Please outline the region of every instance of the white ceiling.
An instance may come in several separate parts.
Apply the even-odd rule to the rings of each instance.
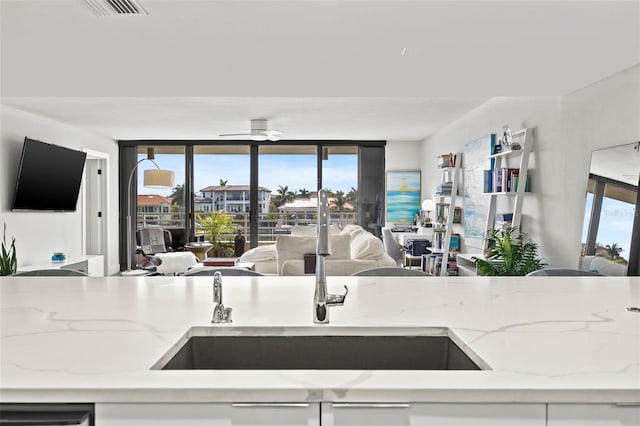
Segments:
[[[149,13],[145,16],[96,17],[81,0],[36,1],[0,0],[1,37],[0,90],[3,104],[43,115],[118,139],[164,138],[213,139],[219,134],[249,131],[249,118],[265,118],[288,139],[365,139],[420,140],[494,96],[562,96],[640,62],[640,1],[323,1],[319,0],[243,1],[139,0]]]
[[[636,142],[615,147],[592,151],[590,172],[596,175],[606,177],[635,186],[637,186],[639,181],[640,165],[640,142]]]

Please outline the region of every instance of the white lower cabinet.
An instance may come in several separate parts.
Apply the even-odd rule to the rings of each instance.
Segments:
[[[640,406],[636,405],[594,404],[548,404],[548,421],[547,426],[640,426]]]
[[[180,403],[119,404],[97,403],[95,407],[96,426],[293,426],[640,426],[640,406],[631,406],[608,404],[518,404],[504,404],[416,403],[406,404],[384,403],[344,403],[270,404]]]
[[[229,426],[233,425],[248,426],[274,425],[291,426],[319,426],[319,403],[301,404],[239,404],[211,403],[175,404],[171,403],[161,404],[156,403],[144,404],[117,404],[97,403],[95,407],[96,426]]]
[[[401,426],[539,426],[546,426],[546,409],[545,404],[464,404],[454,403],[448,404],[438,403],[386,404],[351,404],[323,403],[321,409],[321,426]]]

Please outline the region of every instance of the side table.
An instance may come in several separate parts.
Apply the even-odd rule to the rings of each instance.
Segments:
[[[190,242],[192,243],[185,244],[184,247],[187,250],[193,252],[200,261],[205,261],[207,252],[214,246],[210,243],[204,242]]]

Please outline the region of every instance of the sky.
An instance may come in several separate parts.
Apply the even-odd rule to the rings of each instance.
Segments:
[[[620,256],[628,260],[631,240],[635,205],[604,197],[599,226],[596,242],[603,246],[610,245],[614,243],[623,248]],[[585,209],[582,242],[586,242],[586,237],[589,224],[593,194],[588,193]]]
[[[279,186],[288,186],[290,191],[297,191],[303,188],[314,192],[317,188],[316,159],[315,155],[261,155],[259,159],[259,185],[270,189],[273,193],[277,192]],[[226,180],[228,185],[249,185],[249,155],[219,155],[196,155],[194,161],[195,171],[194,176],[196,193],[207,186],[219,185],[221,179]],[[357,188],[357,155],[339,155],[335,154],[329,156],[328,160],[323,161],[323,187],[334,191],[341,190],[347,193],[352,187]],[[175,172],[175,185],[183,184],[185,180],[184,155],[156,154],[155,161],[161,169],[171,170]],[[152,194],[168,195],[173,191],[154,188],[146,188],[142,186],[142,170],[156,168],[151,162],[142,162],[139,167],[139,175],[138,194]],[[146,157],[142,154],[139,159]]]

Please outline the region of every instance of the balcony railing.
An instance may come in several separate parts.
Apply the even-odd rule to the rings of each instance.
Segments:
[[[278,234],[289,234],[293,226],[302,226],[316,224],[317,215],[315,210],[305,211],[299,211],[292,213],[267,213],[259,215],[258,239],[259,243],[265,243],[274,242]],[[148,227],[159,227],[167,229],[185,229],[185,212],[155,213],[137,213],[137,228]],[[225,240],[232,241],[239,228],[248,242],[250,238],[249,213],[237,212],[239,213],[228,213],[232,218],[232,222],[234,226],[234,231],[226,236]],[[343,227],[349,224],[357,224],[357,213],[353,211],[343,212],[331,211],[331,223]],[[204,233],[196,220],[196,232],[198,236],[204,237]],[[197,212],[199,217],[204,218],[211,215],[211,212]]]

